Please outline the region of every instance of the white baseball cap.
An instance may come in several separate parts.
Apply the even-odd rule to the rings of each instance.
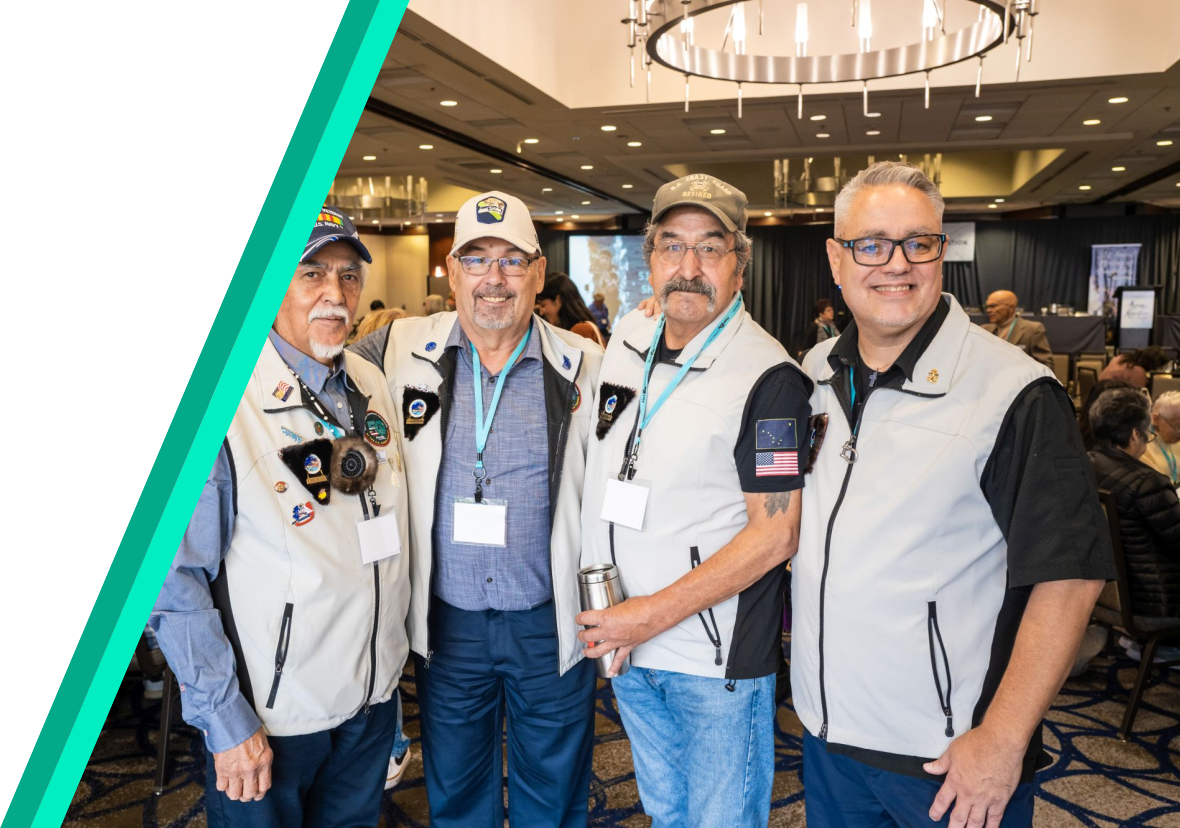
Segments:
[[[531,256],[539,250],[537,234],[528,209],[519,198],[497,191],[492,191],[470,198],[459,210],[456,217],[454,243],[450,252],[452,256],[465,245],[479,238],[491,237],[507,241]]]

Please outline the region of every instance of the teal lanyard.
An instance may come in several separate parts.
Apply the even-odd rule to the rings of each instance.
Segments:
[[[741,308],[742,297],[739,292],[733,303],[697,352],[690,358],[685,361],[671,382],[664,390],[649,411],[648,406],[648,393],[653,364],[665,326],[665,315],[661,313],[646,357],[638,413],[639,428],[636,434],[629,462],[628,478],[633,476],[643,432],[663,405],[686,376],[702,353],[713,343]]]
[[[1165,445],[1161,440],[1158,445],[1160,450],[1164,457],[1169,467],[1169,477],[1174,486],[1178,481],[1178,470],[1176,457]]]
[[[856,415],[856,392],[854,376],[854,368],[850,365],[848,369],[849,373],[850,402],[853,418],[854,425],[852,431],[852,435],[855,436],[859,427],[859,419]]]
[[[1014,317],[1004,337],[1005,341],[1010,341],[1010,337],[1015,325],[1018,318]]]
[[[509,373],[525,349],[531,334],[531,322],[529,327],[498,376],[493,396],[486,417],[483,413],[483,397],[481,364],[478,352],[474,344],[470,344],[473,361],[473,375],[475,404],[476,448],[476,463],[472,473],[476,481],[475,501],[482,501],[482,482],[486,475],[483,460],[483,454],[502,392]]]

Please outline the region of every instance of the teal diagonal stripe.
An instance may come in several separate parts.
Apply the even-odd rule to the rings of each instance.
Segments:
[[[335,174],[409,0],[350,0],[196,365],[1,826],[60,826],[138,637],[180,541],[203,484],[300,255],[310,227]]]

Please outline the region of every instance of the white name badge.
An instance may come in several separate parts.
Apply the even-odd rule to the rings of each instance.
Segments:
[[[401,553],[402,547],[396,511],[391,507],[386,507],[382,516],[369,520],[361,520],[356,523],[363,564],[369,564]]]
[[[608,479],[601,514],[601,520],[615,523],[642,532],[644,519],[651,486],[643,481],[621,481],[613,477]]]
[[[453,538],[454,542],[487,546],[498,546],[502,547],[506,545],[506,519],[507,505],[506,501],[484,499],[480,504],[470,498],[454,500],[454,525]]]

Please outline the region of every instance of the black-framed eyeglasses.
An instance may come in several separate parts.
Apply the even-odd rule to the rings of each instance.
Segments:
[[[720,262],[733,248],[727,248],[719,242],[704,242],[692,244],[676,241],[663,241],[656,245],[655,251],[660,261],[666,265],[673,266],[679,264],[687,254],[690,249],[694,251],[699,261],[705,265],[711,265]]]
[[[492,263],[497,262],[502,274],[506,276],[524,276],[532,262],[537,261],[537,257],[510,257],[494,258],[482,256],[459,256],[459,261],[464,272],[469,275],[480,276],[487,274],[490,270]]]
[[[902,239],[893,239],[869,237],[847,240],[835,238],[840,245],[851,250],[855,262],[863,266],[878,266],[886,264],[891,260],[896,247],[900,245],[906,260],[912,264],[928,263],[937,260],[941,255],[947,238],[946,234],[918,234]]]

